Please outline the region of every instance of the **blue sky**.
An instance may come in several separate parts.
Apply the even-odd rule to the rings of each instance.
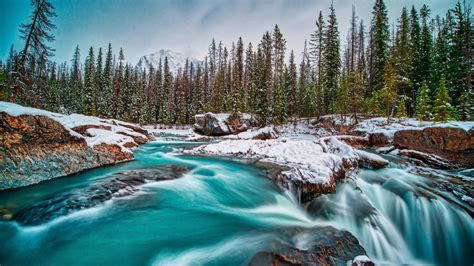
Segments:
[[[169,49],[199,58],[203,57],[212,38],[223,41],[228,46],[241,35],[245,43],[257,43],[264,31],[272,29],[275,24],[279,25],[287,41],[287,50],[294,49],[297,55],[302,52],[304,41],[313,30],[316,17],[320,10],[327,15],[331,0],[213,0],[51,0],[56,7],[57,18],[53,18],[57,28],[54,32],[56,39],[51,45],[56,49],[55,59],[59,61],[69,61],[76,45],[80,46],[83,58],[89,46],[104,47],[111,41],[115,53],[122,46],[127,62],[136,63],[139,57],[162,49]],[[17,50],[24,44],[19,37],[18,29],[20,24],[28,21],[31,11],[30,0],[0,0],[0,59],[5,59],[12,43]],[[374,0],[334,0],[343,44],[347,32],[351,11],[351,5],[355,4],[357,15],[368,23]],[[440,14],[444,15],[447,10],[455,5],[456,0],[386,0],[391,20],[394,21],[399,16],[402,6],[414,5],[419,8],[423,3],[429,4],[433,15]]]

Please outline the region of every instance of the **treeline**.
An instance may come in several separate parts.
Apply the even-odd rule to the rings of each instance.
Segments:
[[[470,6],[459,2],[443,16],[430,17],[430,8],[424,4],[420,10],[403,8],[395,25],[390,25],[384,0],[376,0],[369,25],[357,17],[354,8],[344,48],[342,49],[335,10],[331,4],[327,18],[320,12],[315,24],[315,31],[305,43],[300,63],[295,63],[294,51],[286,52],[286,41],[278,26],[264,33],[260,42],[254,46],[251,42],[245,46],[241,37],[228,48],[223,43],[212,40],[207,57],[198,65],[188,62],[175,73],[171,73],[166,57],[157,68],[142,69],[126,63],[122,48],[116,58],[109,43],[106,50],[89,48],[82,65],[79,47],[76,47],[71,64],[48,61],[51,51],[48,47],[28,53],[24,48],[19,54],[12,48],[6,63],[0,65],[0,97],[24,104],[57,112],[75,112],[142,123],[192,123],[194,114],[205,112],[249,112],[257,114],[262,124],[286,122],[294,117],[334,114],[362,114],[405,117],[442,121],[451,119],[470,120],[473,109],[472,84],[474,36]]]

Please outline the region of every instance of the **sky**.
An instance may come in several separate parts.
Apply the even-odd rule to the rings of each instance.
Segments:
[[[83,60],[89,47],[104,48],[111,42],[115,54],[122,46],[126,61],[135,64],[141,56],[155,52],[161,49],[168,49],[201,59],[206,55],[209,44],[213,38],[223,41],[228,47],[241,36],[245,44],[249,42],[258,43],[263,33],[278,24],[287,41],[287,51],[294,50],[297,57],[301,54],[305,41],[314,30],[315,21],[320,9],[327,20],[331,0],[178,0],[49,0],[55,5],[57,16],[53,20],[57,28],[53,32],[57,39],[50,45],[56,49],[55,61],[70,61],[75,47],[79,45]],[[18,29],[20,24],[28,21],[32,11],[29,0],[0,0],[0,59],[5,60],[12,44],[19,51],[25,43],[20,38]],[[374,0],[334,0],[342,42],[344,46],[353,4],[355,7],[357,16],[368,25]],[[425,4],[430,5],[432,17],[437,14],[444,15],[448,9],[453,7],[457,0],[385,0],[389,13],[390,21],[395,22],[401,11],[402,7],[414,5],[418,8]]]

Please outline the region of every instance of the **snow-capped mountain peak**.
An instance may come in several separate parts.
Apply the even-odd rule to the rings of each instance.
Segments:
[[[158,69],[159,63],[161,58],[162,64],[164,66],[165,57],[167,57],[169,66],[171,72],[177,73],[178,69],[184,67],[187,59],[195,65],[200,64],[200,61],[192,57],[186,55],[182,53],[173,51],[168,49],[162,49],[157,52],[146,55],[141,57],[136,65],[140,68],[149,68],[151,64],[155,70]]]

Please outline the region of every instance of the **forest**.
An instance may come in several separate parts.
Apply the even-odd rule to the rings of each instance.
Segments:
[[[458,2],[443,16],[431,16],[429,6],[423,5],[420,9],[404,7],[394,23],[389,20],[387,8],[383,0],[375,0],[371,19],[368,23],[358,18],[355,5],[350,20],[350,28],[345,37],[339,32],[336,11],[331,4],[326,16],[321,10],[315,20],[314,31],[305,42],[300,62],[296,62],[294,52],[286,50],[286,40],[278,25],[265,32],[258,44],[245,44],[242,37],[228,47],[213,39],[201,64],[187,63],[174,74],[170,70],[167,58],[156,68],[140,68],[127,62],[124,51],[120,47],[117,57],[111,44],[104,48],[91,47],[86,50],[75,47],[71,62],[53,62],[54,50],[48,44],[54,40],[52,19],[56,16],[54,5],[46,1],[33,1],[32,23],[21,25],[20,32],[25,41],[25,48],[18,50],[12,46],[8,57],[4,62],[0,61],[0,100],[14,102],[24,105],[62,113],[76,113],[123,120],[143,124],[192,124],[195,114],[206,112],[244,112],[257,114],[260,124],[282,124],[298,117],[319,117],[326,114],[357,115],[400,117],[414,117],[426,121],[471,120],[473,109],[473,83],[472,79],[474,44],[473,19],[470,6],[464,2]]]

